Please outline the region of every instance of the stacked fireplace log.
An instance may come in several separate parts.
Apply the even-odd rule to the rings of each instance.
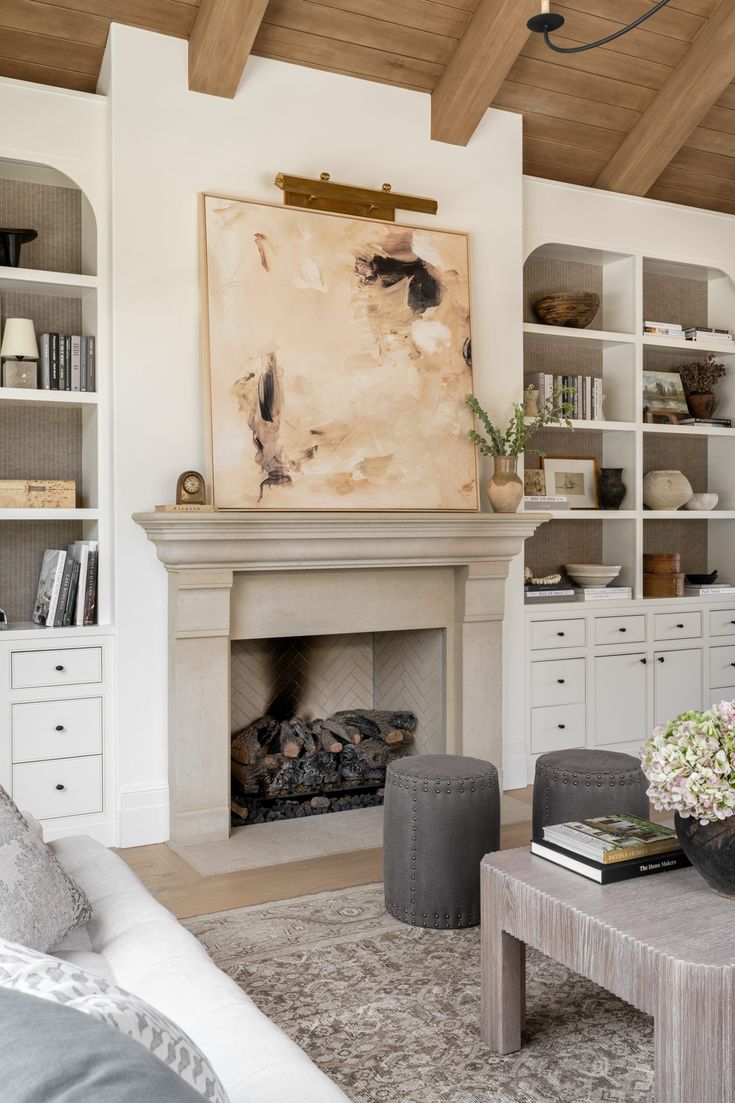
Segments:
[[[324,793],[339,794],[344,791],[374,792],[382,786],[389,761],[410,752],[417,719],[411,712],[355,709],[339,711],[326,718],[307,722],[297,718],[282,722],[270,716],[261,717],[234,735],[231,742],[232,810],[241,821],[253,821],[253,813],[265,804],[278,804],[277,798],[296,798],[298,802],[312,796],[312,805],[327,810],[323,803]]]

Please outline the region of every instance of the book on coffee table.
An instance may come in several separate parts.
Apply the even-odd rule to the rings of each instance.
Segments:
[[[630,879],[684,868],[690,865],[689,860],[681,850],[645,858],[634,859],[611,864],[604,864],[584,855],[570,852],[550,843],[533,841],[531,845],[531,852],[535,855],[603,885],[619,882]]]
[[[604,865],[610,865],[630,860],[655,856],[680,851],[680,843],[673,829],[624,813],[620,813],[543,827],[544,841],[569,852],[587,857]]]

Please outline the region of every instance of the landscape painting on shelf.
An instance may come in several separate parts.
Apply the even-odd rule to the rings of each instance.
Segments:
[[[468,242],[464,234],[221,198],[204,195],[205,287],[212,425],[212,478],[215,506],[220,509],[478,510],[476,454],[467,434],[473,420],[463,401],[472,390]]]

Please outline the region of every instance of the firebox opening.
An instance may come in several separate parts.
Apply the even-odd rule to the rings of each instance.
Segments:
[[[445,750],[444,632],[440,629],[240,641],[232,643],[232,826],[242,826],[382,804],[386,768],[392,758],[411,753],[436,753]]]

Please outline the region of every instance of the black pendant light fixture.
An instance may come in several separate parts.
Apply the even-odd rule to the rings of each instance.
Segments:
[[[592,43],[569,47],[561,47],[550,39],[550,32],[557,31],[565,24],[564,16],[550,11],[550,0],[541,0],[541,13],[528,21],[527,25],[530,30],[543,34],[547,46],[552,50],[559,53],[580,53],[609,43],[621,37],[628,32],[641,25],[668,4],[671,0],[661,0],[637,19],[628,25],[613,33]]]

